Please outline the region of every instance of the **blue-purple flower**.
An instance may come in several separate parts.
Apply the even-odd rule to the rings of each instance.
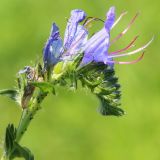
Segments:
[[[135,37],[129,44],[129,45],[122,49],[109,53],[108,48],[126,33],[133,23],[138,15],[137,13],[135,17],[134,17],[125,29],[115,38],[111,41],[110,38],[110,32],[118,23],[121,19],[126,13],[126,12],[122,13],[119,18],[115,21],[115,7],[111,7],[107,13],[103,28],[92,36],[93,37],[88,38],[88,34],[87,23],[89,23],[96,19],[96,18],[87,19],[86,13],[84,11],[77,9],[71,11],[71,16],[68,21],[64,37],[64,41],[63,43],[59,33],[59,28],[55,25],[57,24],[53,23],[50,36],[45,46],[43,53],[44,65],[45,67],[49,67],[53,66],[60,61],[74,61],[74,57],[79,54],[83,53],[83,57],[82,61],[80,65],[83,66],[89,63],[94,62],[102,62],[105,64],[112,65],[116,63],[121,64],[129,64],[137,62],[143,58],[144,53],[137,59],[133,61],[129,62],[123,62],[115,61],[114,58],[121,57],[134,54],[139,52],[143,50],[152,42],[153,38],[146,44],[143,46],[133,51],[127,53],[119,54],[122,52],[126,51],[126,50],[131,48],[138,37],[138,36]],[[83,25],[79,23],[84,22]]]
[[[58,62],[60,58],[62,51],[61,53],[62,47],[62,45],[63,43],[59,33],[59,29],[55,23],[53,23],[51,30],[50,36],[44,48],[43,53],[44,51],[43,57],[44,55],[43,59],[45,68],[49,68],[47,67],[52,66]]]

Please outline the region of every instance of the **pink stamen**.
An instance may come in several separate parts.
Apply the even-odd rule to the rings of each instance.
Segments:
[[[144,51],[141,56],[137,59],[136,60],[123,62],[119,61],[107,61],[107,63],[121,64],[133,64],[138,62],[143,59],[144,55]]]
[[[136,36],[128,45],[128,46],[122,49],[118,50],[114,52],[108,53],[111,54],[115,54],[125,51],[130,48],[133,47],[133,43],[137,40],[138,36]]]
[[[116,37],[111,41],[110,45],[112,45],[114,43],[126,33],[130,28],[138,16],[139,14],[138,12],[133,18],[125,29]]]
[[[104,23],[104,21],[102,19],[94,17],[88,17],[85,21],[83,25],[83,26],[87,27],[91,22],[96,21],[100,21]]]
[[[123,17],[123,16],[127,14],[127,12],[122,12],[121,14],[115,22],[111,28],[112,29],[116,26]]]
[[[115,58],[125,56],[132,55],[141,51],[148,47],[151,43],[153,41],[154,37],[148,42],[148,43],[141,47],[133,51],[127,53],[115,55],[107,56],[110,58],[114,58],[117,57]]]

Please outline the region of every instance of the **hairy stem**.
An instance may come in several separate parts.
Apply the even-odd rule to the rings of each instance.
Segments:
[[[30,107],[23,110],[20,122],[19,121],[19,125],[17,129],[16,140],[16,142],[19,142],[23,135],[27,129],[31,121],[36,113],[40,108],[40,105],[43,100],[47,95],[48,94],[40,91],[37,97],[34,98],[33,102]]]
[[[16,142],[19,142],[23,135],[27,129],[33,117],[33,113],[29,111],[27,110],[29,109],[24,109],[22,113],[21,119],[20,120],[19,125],[17,129],[16,140]]]
[[[24,134],[28,127],[31,121],[36,113],[40,108],[40,105],[41,103],[47,95],[49,93],[40,91],[39,92],[37,96],[33,98],[32,102],[27,108],[23,109],[22,115],[20,120],[19,125],[17,129],[15,142],[18,143],[19,143]],[[10,159],[10,155],[6,155],[6,154],[5,150],[1,158],[1,160],[10,160],[13,158]],[[14,152],[14,146],[11,152],[11,154],[13,150]]]

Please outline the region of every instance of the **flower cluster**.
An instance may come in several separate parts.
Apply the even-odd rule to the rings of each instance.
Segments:
[[[115,18],[115,7],[111,7],[106,14],[106,19],[104,22],[102,19],[104,25],[102,29],[89,38],[88,33],[88,29],[87,25],[95,20],[99,20],[101,19],[90,17],[87,18],[86,13],[82,10],[76,9],[71,11],[71,16],[68,21],[64,37],[64,42],[60,36],[59,29],[55,23],[53,23],[50,36],[44,48],[43,53],[44,64],[45,68],[51,67],[60,61],[73,61],[75,56],[83,52],[83,58],[80,65],[84,66],[89,63],[94,62],[102,62],[105,64],[112,65],[116,63],[121,64],[130,64],[135,63],[139,61],[143,58],[144,51],[138,59],[128,62],[123,62],[115,61],[114,58],[126,56],[134,54],[144,50],[152,41],[153,37],[149,42],[143,46],[133,51],[121,54],[120,53],[125,51],[131,48],[138,37],[137,35],[125,48],[109,53],[108,51],[109,47],[125,34],[131,26],[137,17],[138,13],[135,16],[124,30],[116,37],[111,41],[110,38],[110,32],[118,23],[121,19],[127,12],[122,13],[116,21]],[[84,24],[80,24],[81,21]]]

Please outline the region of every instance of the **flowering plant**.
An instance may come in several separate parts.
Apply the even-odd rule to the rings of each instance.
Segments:
[[[41,107],[42,102],[47,95],[51,93],[54,95],[56,94],[55,88],[57,85],[67,87],[75,91],[78,87],[77,82],[80,81],[83,87],[89,88],[93,94],[95,94],[100,101],[101,104],[99,110],[102,115],[109,115],[120,116],[124,114],[124,112],[120,107],[120,86],[118,83],[118,79],[115,75],[114,66],[116,64],[130,64],[138,62],[143,58],[144,51],[138,59],[128,62],[115,61],[116,58],[131,55],[142,51],[152,42],[153,38],[143,46],[135,50],[121,54],[120,53],[132,48],[134,43],[138,37],[137,35],[125,48],[109,53],[108,48],[119,39],[127,32],[138,15],[135,16],[124,30],[116,37],[112,40],[110,40],[110,31],[117,25],[120,20],[127,12],[122,13],[119,18],[115,21],[115,8],[111,7],[106,15],[106,20],[93,17],[87,17],[84,11],[77,9],[71,11],[71,16],[68,20],[63,42],[57,25],[53,22],[50,35],[43,50],[43,65],[39,62],[35,67],[27,66],[18,72],[16,88],[12,89],[1,90],[0,95],[7,96],[18,103],[22,110],[22,115],[17,129],[13,124],[9,124],[6,129],[4,145],[4,153],[1,160],[11,160],[17,157],[22,157],[28,160],[33,160],[34,156],[28,148],[22,147],[19,143],[26,130],[36,113]],[[90,37],[89,36],[89,32],[90,24],[94,21],[99,21],[103,23],[102,29]]]

